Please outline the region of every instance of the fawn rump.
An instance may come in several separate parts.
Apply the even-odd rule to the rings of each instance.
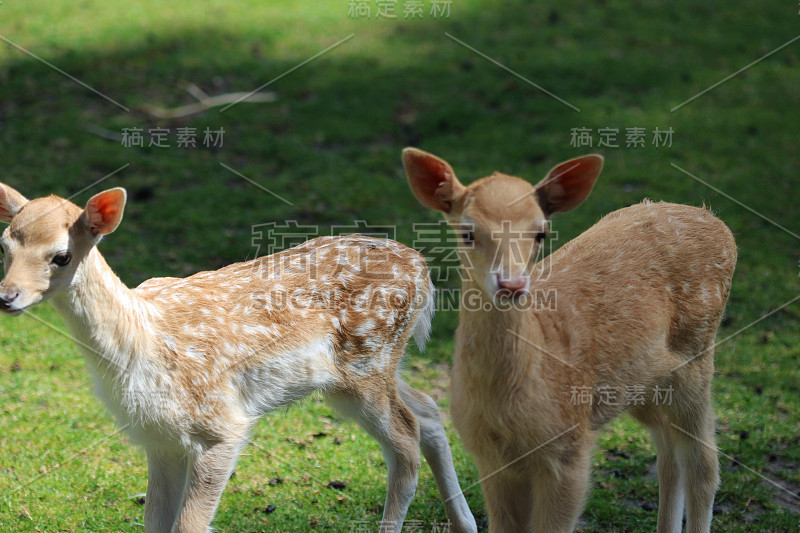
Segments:
[[[546,239],[552,214],[575,208],[588,196],[603,165],[602,157],[591,154],[559,164],[537,185],[499,173],[462,186],[448,162],[418,149],[407,148],[402,155],[412,191],[424,206],[441,212],[461,237],[462,296],[451,385],[451,411],[456,428],[478,465],[492,532],[567,532],[574,528],[588,493],[591,453],[598,433],[605,424],[626,410],[649,429],[656,447],[659,488],[658,532],[680,532],[685,507],[688,532],[709,532],[718,471],[711,392],[715,335],[729,294],[738,251],[729,228],[704,208],[648,201],[613,212],[540,262],[535,261]]]
[[[0,311],[15,316],[48,299],[66,323],[95,378],[96,392],[133,440],[145,448],[148,464],[148,484],[144,516],[146,532],[207,532],[222,493],[253,425],[264,414],[321,389],[333,406],[351,416],[379,442],[388,467],[388,489],[380,530],[399,531],[416,488],[420,446],[432,469],[454,531],[475,532],[477,528],[460,489],[437,406],[431,398],[411,388],[399,377],[398,366],[412,334],[421,347],[428,335],[434,307],[433,290],[425,262],[417,252],[393,241],[358,236],[320,237],[280,253],[184,278],[155,278],[129,290],[110,269],[96,247],[101,237],[114,231],[121,220],[126,200],[125,189],[113,189],[94,195],[83,209],[55,195],[29,201],[13,189],[0,183],[0,221],[9,223],[0,240],[4,254],[5,276],[0,286]]]

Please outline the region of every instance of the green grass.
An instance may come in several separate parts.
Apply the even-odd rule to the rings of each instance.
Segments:
[[[797,124],[800,120],[800,43],[792,44],[674,112],[669,110],[798,35],[798,6],[789,2],[625,2],[609,0],[580,3],[464,0],[452,3],[450,18],[403,19],[387,20],[347,18],[348,2],[130,2],[87,0],[80,3],[32,1],[0,3],[0,34],[132,110],[127,112],[11,46],[0,46],[0,179],[32,197],[48,194],[71,195],[127,163],[129,167],[75,198],[80,203],[104,186],[126,186],[132,195],[122,227],[100,245],[109,262],[130,286],[158,275],[184,275],[253,256],[251,225],[290,220],[327,229],[361,219],[375,225],[396,225],[398,241],[413,243],[413,223],[439,220],[417,204],[407,188],[398,154],[410,143],[448,158],[465,182],[498,170],[537,180],[554,164],[589,150],[606,156],[606,168],[588,202],[555,221],[561,244],[608,212],[647,197],[710,207],[733,229],[741,252],[722,338],[738,333],[718,348],[715,393],[722,481],[716,502],[716,531],[796,531],[800,517],[800,385],[800,303],[794,303],[737,333],[799,294],[800,252],[797,239],[764,218],[799,234]],[[142,507],[129,497],[146,489],[144,456],[121,435],[92,393],[88,374],[72,342],[33,318],[0,319],[0,529],[4,531],[141,531]],[[377,522],[385,490],[385,467],[376,444],[354,425],[339,419],[315,397],[262,420],[224,495],[214,526],[223,531],[346,531]],[[653,531],[657,512],[642,508],[657,502],[653,447],[644,430],[626,417],[611,425],[599,441],[590,496],[580,531]],[[239,105],[171,122],[152,121],[139,110],[144,105],[175,106],[193,102],[181,84],[192,82],[210,94],[253,90],[351,34],[355,37],[270,85],[277,102]],[[407,373],[419,389],[436,392],[447,411],[446,378],[457,314],[441,312],[427,353],[410,356]],[[171,127],[171,149],[127,148],[87,131],[93,127],[119,133],[124,128]],[[423,466],[420,487],[408,516],[428,529],[445,515],[428,470]],[[223,148],[176,149],[173,129],[183,126],[226,130]],[[580,109],[575,111],[445,36],[445,31]],[[450,434],[463,487],[477,483],[477,473],[454,432]],[[594,148],[570,147],[571,129],[585,127],[595,131]],[[597,129],[619,128],[620,148],[597,148]],[[635,126],[647,129],[645,148],[624,147],[624,131]],[[674,130],[672,147],[652,147],[650,138],[655,127]],[[481,522],[486,515],[478,486],[467,490],[469,503]],[[220,166],[229,166],[294,204],[289,206]],[[45,305],[31,314],[62,328],[54,312]],[[723,195],[672,167],[671,162],[722,191]],[[343,491],[325,488],[331,479],[349,482]],[[777,489],[761,475],[787,487],[794,497]],[[732,197],[763,215],[759,217],[724,196]]]

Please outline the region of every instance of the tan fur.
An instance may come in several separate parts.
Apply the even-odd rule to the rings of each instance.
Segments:
[[[419,200],[442,211],[452,224],[474,221],[475,246],[461,250],[464,272],[463,293],[481,291],[487,307],[462,304],[451,385],[453,421],[479,468],[492,532],[571,532],[584,504],[589,482],[589,467],[596,436],[605,424],[626,410],[648,427],[657,446],[660,488],[658,532],[680,532],[685,496],[688,532],[708,532],[713,501],[718,479],[711,391],[714,337],[728,297],[737,254],[735,242],[728,228],[704,208],[646,202],[613,212],[540,263],[534,263],[539,244],[532,239],[497,239],[503,221],[520,231],[540,227],[552,212],[574,208],[587,195],[603,161],[579,158],[556,168],[576,167],[563,175],[553,171],[536,188],[517,178],[496,174],[464,188],[446,163],[417,149],[406,149],[404,159],[412,187],[418,198],[431,190],[450,190],[454,193]],[[525,282],[525,294],[503,295],[503,277]],[[590,390],[592,404],[573,401],[574,390]],[[555,294],[550,306],[537,306],[533,294]],[[672,390],[670,403],[655,397],[654,389]],[[617,390],[615,406],[599,391]],[[641,405],[635,391],[646,391]],[[528,306],[520,304],[529,295]]]
[[[149,461],[145,522],[147,532],[206,532],[230,473],[254,423],[264,414],[321,389],[335,407],[356,419],[380,443],[389,469],[389,484],[381,531],[399,531],[416,487],[420,445],[433,470],[455,531],[474,532],[477,528],[458,485],[447,440],[434,401],[403,383],[397,371],[412,333],[421,345],[426,339],[432,316],[432,287],[425,262],[418,253],[396,242],[360,236],[321,237],[274,255],[183,278],[156,278],[129,290],[114,274],[94,245],[119,225],[125,201],[124,189],[113,189],[92,197],[84,210],[57,196],[28,201],[11,188],[0,184],[0,220],[11,222],[2,237],[6,274],[0,287],[0,310],[15,315],[44,300],[51,301],[70,329],[96,378],[97,392],[134,441],[144,446]],[[61,267],[53,262],[64,252],[72,253],[71,262]]]

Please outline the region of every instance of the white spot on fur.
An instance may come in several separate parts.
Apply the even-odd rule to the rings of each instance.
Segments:
[[[174,337],[167,335],[162,335],[162,340],[164,345],[169,351],[173,352],[177,352],[177,346]]]
[[[369,334],[374,330],[375,326],[375,321],[371,319],[367,319],[355,328],[354,333],[359,336],[365,336]]]
[[[196,349],[193,345],[186,348],[184,354],[188,357],[198,360],[201,360],[205,359],[205,354]]]

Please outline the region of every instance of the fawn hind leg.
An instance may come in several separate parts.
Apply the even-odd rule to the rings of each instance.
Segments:
[[[685,505],[688,533],[707,533],[710,529],[714,497],[719,482],[717,453],[715,443],[713,415],[709,401],[707,405],[699,406],[684,412],[670,410],[660,415],[647,414],[647,423],[656,446],[658,455],[657,466],[659,485],[659,500],[658,533],[681,533]]]
[[[707,533],[710,529],[714,498],[719,482],[717,448],[716,450],[713,415],[707,415],[696,421],[694,437],[687,438],[684,460],[687,474],[687,533]]]
[[[376,393],[377,388],[372,388],[373,394],[367,393],[368,389],[341,391],[328,394],[328,399],[334,408],[353,419],[379,443],[388,468],[388,487],[380,532],[395,533],[401,530],[407,511],[416,491],[419,461],[420,430],[416,419],[400,397],[394,383],[387,383]]]
[[[681,533],[682,523],[684,508],[686,477],[681,458],[680,444],[682,440],[678,434],[676,429],[672,427],[668,414],[656,406],[652,406],[631,412],[633,416],[647,426],[657,450],[657,472],[659,487],[659,504],[657,528],[657,533]]]
[[[675,431],[678,452],[686,480],[686,513],[687,533],[708,533],[710,529],[715,493],[719,483],[719,473],[718,456],[715,441],[714,416],[710,396],[710,382],[695,403],[672,414],[672,427]]]
[[[659,499],[658,533],[677,533],[681,532],[684,507],[686,511],[687,533],[707,533],[710,529],[714,497],[719,481],[717,452],[715,442],[714,418],[711,397],[711,377],[713,373],[713,357],[705,355],[676,370],[672,383],[675,392],[666,404],[650,406],[637,409],[631,413],[649,428],[657,449],[658,459]]]
[[[472,533],[477,532],[477,525],[460,487],[454,467],[448,439],[442,423],[438,407],[430,397],[414,389],[398,378],[399,393],[403,401],[416,417],[419,424],[420,431],[421,449],[435,477],[440,494],[443,499],[447,516],[451,524],[451,530],[455,533]]]

